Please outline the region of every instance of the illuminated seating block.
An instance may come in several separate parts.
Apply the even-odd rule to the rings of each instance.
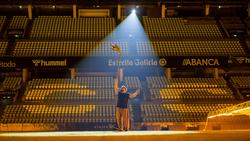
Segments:
[[[114,99],[114,90],[112,89],[30,89],[26,91],[25,96],[25,100],[28,101],[36,101],[49,100],[47,101],[54,100],[109,100]]]
[[[11,22],[9,26],[10,29],[25,29],[28,23],[28,18],[25,16],[13,16]]]
[[[113,88],[113,77],[76,77],[76,79],[34,79],[28,83],[31,88],[46,89],[75,89],[79,88],[90,89],[106,89]]]
[[[14,56],[27,56],[31,57],[42,56],[54,56],[58,57],[63,56],[69,56],[67,57],[76,56],[80,57],[85,56],[117,56],[117,53],[111,50],[110,47],[112,43],[114,43],[118,44],[121,48],[123,52],[123,55],[127,56],[128,50],[128,43],[126,42],[97,42],[77,41],[35,41],[29,40],[25,41],[19,41],[17,42],[14,50],[13,53]]]
[[[211,78],[173,78],[168,80],[166,77],[158,76],[154,77],[146,77],[146,80],[149,88],[220,88],[227,87],[226,81],[222,78],[217,79]]]
[[[31,38],[46,39],[99,39],[103,38],[113,31],[115,27],[115,22],[114,18],[78,18],[76,19],[69,16],[40,16],[37,18],[35,18],[33,26],[31,32]],[[69,24],[64,24],[67,23]]]
[[[161,100],[169,100],[188,99],[210,99],[218,99],[216,100],[223,99],[234,99],[233,92],[228,88],[204,88],[186,89],[188,88],[180,89],[172,89],[166,88],[168,89],[150,89],[151,99],[154,100],[160,99]]]
[[[6,53],[8,42],[3,41],[1,42],[0,43],[0,56],[4,56],[5,52]]]
[[[210,20],[205,24],[198,24],[200,23],[195,24],[190,24],[188,20],[181,18],[155,18],[143,17],[142,21],[146,32],[150,38],[155,38],[160,39],[164,38],[164,39],[168,38],[169,39],[186,39],[193,38],[191,39],[198,38],[196,39],[217,38],[222,38],[222,35],[215,21],[216,20]],[[199,22],[201,23],[202,22],[204,21]]]
[[[81,121],[86,123],[90,122],[94,123],[99,122],[109,122],[109,121],[113,122],[113,120],[106,120],[111,118],[113,119],[115,115],[115,105],[9,105],[5,108],[4,112],[2,120],[1,118],[1,123],[5,124],[12,123],[16,123],[21,124],[26,123],[30,123],[34,124],[39,123],[72,123],[81,122],[80,119],[87,119],[83,121]]]
[[[198,122],[204,122],[208,113],[215,110],[220,109],[234,105],[232,104],[150,104],[152,105],[146,104],[142,104],[144,105],[141,105],[142,116],[145,121],[156,122],[189,122],[193,121]]]
[[[243,88],[250,88],[250,77],[248,76],[232,76],[231,78],[232,82],[236,84],[238,87]]]
[[[125,77],[125,81],[128,87],[131,88],[140,88],[141,87],[141,83],[138,77]]]
[[[5,77],[5,78],[2,84],[3,86],[3,88],[8,89],[15,89],[19,87],[17,86],[20,86],[22,82],[22,78],[20,77]]]
[[[153,56],[157,55],[162,56],[245,56],[246,54],[239,40],[186,40],[188,41],[182,40],[176,40],[172,41],[162,41],[142,42],[137,42],[136,44],[137,54],[141,56]]]

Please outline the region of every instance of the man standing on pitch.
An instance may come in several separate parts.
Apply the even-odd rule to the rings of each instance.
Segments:
[[[115,95],[116,94],[118,94],[118,97],[116,109],[116,118],[119,132],[120,131],[128,131],[129,129],[129,124],[130,126],[129,119],[128,101],[128,100],[137,96],[140,92],[140,88],[139,88],[133,93],[128,93],[127,90],[126,84],[122,83],[120,89],[118,86],[118,76],[119,74],[121,79],[122,78],[120,69],[119,68],[114,82]]]

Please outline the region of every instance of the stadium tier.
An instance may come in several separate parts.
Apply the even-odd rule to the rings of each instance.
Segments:
[[[41,39],[101,39],[105,37],[114,30],[116,24],[114,18],[73,18],[69,16],[40,16],[37,18],[35,18],[32,28],[30,38]]]
[[[25,93],[24,97],[25,96],[24,100],[27,101],[51,101],[70,100],[80,101],[83,100],[114,100],[115,98],[114,90],[112,89],[28,89]]]
[[[15,90],[15,89],[19,88],[22,82],[22,78],[20,77],[5,77],[4,82],[3,80],[2,85],[3,89]]]
[[[0,31],[4,30],[2,29],[5,21],[6,20],[6,16],[0,16]]]
[[[153,76],[151,77],[146,77],[147,83],[149,88],[223,88],[227,87],[226,81],[222,78],[217,79],[211,78],[178,78],[168,79],[165,77],[161,77],[163,76],[158,77]]]
[[[237,87],[242,88],[250,88],[250,76],[232,76],[231,79],[233,83],[237,85]]]
[[[193,41],[182,41],[178,40],[176,41],[163,41],[143,42],[137,42],[136,49],[137,47],[137,54],[140,56],[153,56],[157,55],[162,56],[247,56],[239,41],[237,40],[223,40]],[[69,41],[18,41],[15,46],[13,53],[14,56],[30,56],[28,57],[37,56],[114,56],[117,54],[110,49],[110,45],[114,42],[91,42]],[[116,42],[121,47],[123,51],[123,55],[128,55],[128,42]]]
[[[1,41],[0,44],[0,56],[4,56],[6,52],[8,44],[8,42],[6,41]]]
[[[231,76],[230,81],[236,90],[239,92],[243,99],[249,100],[250,98],[250,76],[242,76],[238,75],[240,76]]]
[[[244,50],[241,45],[239,40],[189,40],[185,41],[181,40],[175,40],[171,41],[162,41],[142,42],[137,42],[137,51],[138,55],[143,56],[153,56],[157,55],[162,56],[245,56],[246,54]]]
[[[1,120],[1,123],[81,123],[83,122],[88,123],[95,122],[93,123],[104,122],[114,122],[115,109],[115,105],[95,105],[89,104],[91,105],[9,105],[4,109],[4,113]]]
[[[77,41],[18,41],[13,52],[14,57],[15,56],[25,56],[29,57],[40,56],[55,56],[53,57],[62,56],[91,56],[115,56],[118,54],[117,53],[111,50],[111,44],[115,42],[107,42]],[[127,42],[116,42],[119,45],[123,51],[123,55],[127,55],[128,51],[128,46]]]
[[[227,83],[223,78],[219,79],[207,78],[177,78],[169,79],[169,80],[165,77],[148,77],[146,78],[147,82],[150,96],[146,97],[147,99],[154,100],[227,100],[232,99],[233,101],[234,97],[233,92],[228,88],[226,83]]]
[[[228,88],[200,88],[198,89],[150,89],[150,93],[152,101],[153,100],[179,100],[177,99],[184,100],[199,100],[203,99],[204,100],[223,100],[234,99],[233,92]]]
[[[141,109],[143,116],[143,121],[146,122],[205,122],[208,112],[227,107],[232,106],[232,104],[143,104],[141,105]]]
[[[67,79],[63,78],[59,79],[34,79],[31,81],[28,84],[30,88],[43,89],[63,89],[86,88],[93,88],[97,89],[106,88],[113,88],[113,77],[78,77],[75,79]]]
[[[9,29],[26,29],[26,27],[28,24],[28,18],[25,16],[13,16],[10,24]]]
[[[140,88],[141,87],[141,83],[138,77],[125,77],[125,82],[129,89],[130,88]]]
[[[217,25],[215,20],[195,20],[195,22],[191,22],[194,20],[190,20],[181,18],[155,18],[143,17],[143,24],[146,32],[150,38],[157,39],[203,39],[212,38],[219,39],[223,37]]]
[[[28,102],[29,101],[54,101],[67,100],[71,101],[94,100],[102,100],[100,101],[107,100],[114,100],[115,96],[113,88],[113,78],[111,77],[78,77],[75,79],[34,79],[30,81],[27,87],[26,91],[24,95],[24,101]],[[125,77],[125,81],[129,88],[137,88],[141,86],[140,81],[138,77]]]

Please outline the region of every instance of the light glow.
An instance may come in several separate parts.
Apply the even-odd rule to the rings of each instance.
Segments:
[[[131,13],[134,14],[136,13],[136,10],[134,9],[132,9]]]

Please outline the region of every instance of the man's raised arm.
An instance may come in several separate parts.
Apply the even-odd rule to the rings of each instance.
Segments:
[[[116,78],[114,80],[114,84],[115,94],[118,94],[119,89],[118,84],[120,74],[120,70],[119,67],[116,74]]]
[[[129,97],[129,98],[133,98],[137,96],[140,92],[140,88],[138,88],[135,92],[130,94]]]
[[[119,89],[118,86],[118,78],[115,78],[114,81],[114,86],[115,94],[118,94]]]

